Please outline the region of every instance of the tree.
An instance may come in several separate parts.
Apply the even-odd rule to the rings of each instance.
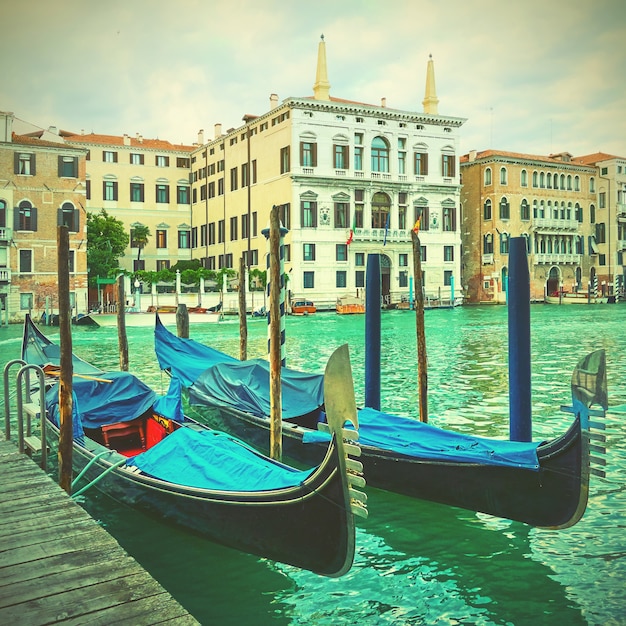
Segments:
[[[123,256],[129,242],[129,236],[123,223],[108,214],[103,208],[99,213],[87,213],[87,254],[89,285],[95,288],[97,277],[112,277],[120,271],[119,258]]]
[[[132,229],[132,242],[138,249],[137,263],[137,267],[139,267],[140,256],[143,249],[147,244],[151,234],[149,229],[147,226],[140,224],[135,224]]]

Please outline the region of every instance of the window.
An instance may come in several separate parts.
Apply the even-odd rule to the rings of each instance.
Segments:
[[[144,154],[138,153],[131,153],[130,156],[130,164],[137,165],[143,165],[144,163]]]
[[[484,184],[487,185],[491,185],[492,183],[492,172],[491,168],[486,168],[484,172]]]
[[[290,203],[287,203],[279,205],[279,219],[281,223],[287,230],[291,230]]]
[[[414,215],[415,219],[414,222],[415,224],[419,218],[420,221],[420,231],[428,231],[430,222],[429,215],[429,207],[423,204],[419,204],[414,206]]]
[[[420,255],[422,263],[427,261],[427,247],[425,246],[420,246]]]
[[[241,214],[241,235],[242,239],[247,239],[249,235],[248,220],[248,216],[247,214],[243,214],[242,216]]]
[[[399,282],[399,287],[402,288],[406,288],[408,285],[408,272],[406,271],[400,271],[398,276]]]
[[[140,183],[130,182],[130,198],[131,202],[144,202],[144,184]]]
[[[230,191],[234,191],[238,189],[238,169],[236,166],[235,168],[231,168],[230,173]]]
[[[532,186],[533,188],[537,188],[538,186],[538,175],[537,171],[534,171],[532,175]]]
[[[156,203],[162,203],[169,204],[169,185],[163,184],[156,184]]]
[[[75,268],[75,250],[69,250],[68,253],[68,268],[70,273],[74,273],[76,271]],[[75,302],[71,305],[75,307]],[[75,294],[71,293],[70,297]]]
[[[400,253],[398,257],[398,265],[402,267],[407,267],[408,265],[408,254],[404,253]]]
[[[400,192],[398,195],[398,229],[406,229],[407,225],[406,223],[407,219],[407,213],[408,209],[407,204],[407,197],[408,197],[406,192]]]
[[[303,243],[303,261],[315,261],[315,244],[309,243]]]
[[[483,218],[486,222],[487,221],[492,219],[492,204],[491,199],[487,199],[484,204],[483,211]]]
[[[218,243],[224,243],[225,241],[225,220],[219,220],[218,223]]]
[[[606,230],[605,223],[598,223],[595,225],[596,237],[596,242],[599,243],[606,243]]]
[[[428,173],[428,154],[425,152],[414,152],[414,174],[420,176],[426,176]]]
[[[354,169],[357,171],[363,171],[363,133],[355,133],[354,163]]]
[[[118,185],[117,181],[103,181],[103,200],[108,201],[117,201],[118,197]]]
[[[145,262],[144,258],[139,260],[135,259],[133,261],[133,270],[134,272],[141,271],[145,271]]]
[[[206,224],[202,224],[200,227],[200,245],[202,246],[206,246],[207,244],[207,230],[208,226]],[[193,229],[196,230],[196,228]]]
[[[190,249],[190,230],[178,230],[178,249]]]
[[[506,233],[500,233],[500,253],[503,254],[508,254],[509,252],[509,235]]]
[[[354,190],[355,200],[355,211],[353,223],[356,228],[363,228],[364,200],[364,190],[360,189]]]
[[[300,165],[303,167],[315,167],[317,164],[317,144],[310,142],[300,142]]]
[[[334,166],[335,169],[348,169],[348,161],[349,157],[348,152],[348,145],[338,145],[336,144],[333,146]]]
[[[249,185],[248,167],[248,163],[243,163],[241,166],[241,183],[242,187],[245,187]]]
[[[523,199],[520,206],[520,216],[521,220],[526,221],[530,220],[530,206],[527,200],[528,199]]]
[[[314,272],[312,271],[305,271],[303,274],[303,287],[306,289],[313,289],[314,287]]]
[[[15,222],[14,226],[15,230],[28,231],[37,231],[37,209],[33,207],[29,201],[25,200],[19,203],[18,208],[15,214]]]
[[[33,250],[21,249],[19,251],[19,273],[32,273],[33,269]]]
[[[230,240],[232,241],[237,240],[238,228],[238,220],[236,216],[230,218]]]
[[[220,196],[224,195],[224,178],[220,178],[218,181],[218,196]]]
[[[388,195],[382,192],[378,192],[372,197],[371,209],[372,217],[371,224],[371,228],[385,228],[390,212],[390,200]]]
[[[317,203],[310,201],[301,201],[301,227],[317,227]]]
[[[213,222],[208,224],[208,244],[213,246],[216,242],[216,227],[215,222]]]
[[[347,244],[337,244],[336,247],[336,261],[348,261],[347,252],[348,247]]]
[[[70,232],[79,232],[79,211],[75,208],[73,204],[69,202],[64,202],[58,212],[58,225],[66,226]]]
[[[451,178],[455,176],[455,154],[442,154],[442,176]]]
[[[456,212],[454,207],[444,207],[442,213],[443,231],[451,232],[456,230]]]
[[[600,192],[598,196],[599,206],[600,209],[606,208],[606,192]]]
[[[35,154],[23,153],[15,153],[15,160],[14,173],[20,175],[30,175],[34,176],[36,172],[35,161]]]
[[[372,142],[371,147],[371,168],[372,172],[382,172],[384,173],[389,172],[389,148],[386,141],[381,137],[375,137]]]
[[[290,146],[286,146],[280,149],[280,173],[282,174],[286,173],[290,171]],[[243,182],[243,169],[242,171],[242,185],[247,184]]]
[[[189,204],[189,187],[185,186],[177,185],[177,204]]]
[[[526,170],[525,169],[521,171],[520,180],[520,184],[523,188],[528,186],[528,174]]]
[[[337,202],[334,205],[335,220],[334,227],[343,229],[348,228],[349,203]]]
[[[161,249],[167,248],[167,230],[161,229],[156,229],[156,248]]]
[[[170,261],[168,260],[157,260],[156,263],[156,270],[157,272],[162,270],[169,269],[170,265]]]
[[[450,262],[454,261],[454,246],[444,246],[444,261],[446,262]]]
[[[499,215],[500,219],[510,219],[510,206],[508,201],[506,197],[502,197],[499,207]]]
[[[590,223],[593,224],[594,224],[596,220],[595,211],[595,205],[591,204],[593,205],[590,205]]]
[[[58,173],[59,177],[76,178],[78,177],[78,157],[60,156],[58,158]]]
[[[365,271],[361,270],[357,270],[356,272],[355,270],[355,287],[358,288],[364,288],[365,286]]]
[[[155,159],[155,163],[157,167],[168,167],[169,165],[169,156],[156,155]]]
[[[103,151],[103,162],[112,163],[117,163],[118,161],[118,153],[113,151]]]
[[[493,235],[489,233],[483,236],[483,253],[486,254],[492,254],[493,252]]]
[[[355,252],[355,265],[360,267],[364,267],[365,265],[365,253],[361,252],[357,252],[356,254]]]
[[[507,183],[507,171],[505,167],[501,167],[500,172],[500,184],[502,185],[506,185]]]
[[[257,181],[257,163],[256,159],[251,162],[252,170],[252,182],[254,185]]]
[[[215,182],[213,181],[208,183],[208,198],[212,198],[215,197]]]
[[[341,271],[336,271],[336,287],[339,288],[345,288],[347,285],[347,272],[344,270],[339,270]]]

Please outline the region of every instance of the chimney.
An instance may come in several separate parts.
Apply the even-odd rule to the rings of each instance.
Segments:
[[[386,107],[386,97],[382,97],[381,100],[381,107],[384,108]]]
[[[49,126],[48,128],[48,132],[52,134],[58,135],[58,130],[56,126]]]
[[[143,138],[141,134],[140,133],[136,133],[136,138],[139,144],[143,142]]]
[[[214,139],[217,139],[222,136],[222,124],[217,122],[214,126]]]
[[[124,134],[123,137],[123,145],[128,146],[130,146],[131,145],[130,138],[128,134]]]
[[[12,141],[12,131],[14,116],[12,112],[0,112],[0,142],[4,142],[9,143]]]
[[[468,158],[469,162],[473,162],[476,160],[477,152],[475,149],[473,149],[469,151],[469,153]]]
[[[274,93],[273,92],[270,96],[270,110],[276,108],[278,105],[278,95]]]
[[[204,145],[204,131],[205,130],[201,129],[198,131],[198,135],[197,140],[198,145]]]

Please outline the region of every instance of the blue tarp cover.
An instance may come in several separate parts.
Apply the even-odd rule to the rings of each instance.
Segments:
[[[216,431],[194,431],[183,426],[175,431],[151,449],[129,460],[128,465],[134,465],[151,476],[173,483],[193,487],[215,490],[245,492],[274,490],[300,485],[314,470],[296,470],[278,463],[262,456],[241,442],[224,433]]]
[[[97,428],[103,425],[127,421],[137,418],[152,407],[156,398],[155,392],[133,375],[125,372],[100,373],[99,378],[110,380],[110,383],[106,383],[74,377],[72,383],[75,400],[84,428]],[[58,423],[59,408],[58,403],[58,383],[46,393],[46,405],[51,416]]]
[[[539,467],[536,449],[540,443],[513,442],[460,434],[409,418],[387,414],[370,408],[365,408],[358,411],[359,430],[359,444],[372,446],[414,457],[434,460],[520,467],[536,471]],[[329,440],[329,435],[318,431],[312,431],[304,435],[304,443]]]

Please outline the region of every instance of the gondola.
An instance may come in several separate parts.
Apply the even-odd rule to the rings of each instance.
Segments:
[[[299,470],[270,459],[230,435],[212,430],[182,414],[180,385],[173,378],[167,395],[160,397],[139,379],[127,372],[104,372],[75,356],[72,384],[74,437],[73,446],[73,465],[79,479],[95,485],[113,498],[202,535],[216,542],[246,552],[332,577],[340,576],[350,570],[355,550],[354,513],[366,514],[365,496],[353,486],[364,486],[357,461],[348,457],[346,453],[359,454],[351,432],[351,443],[344,444],[341,426],[346,418],[356,424],[356,406],[352,417],[342,406],[338,417],[331,415],[330,426],[331,438],[320,464],[311,469]],[[50,439],[59,437],[59,384],[53,379],[59,370],[59,346],[48,340],[27,317],[24,329],[22,356],[24,362],[42,367],[50,384],[45,396]],[[347,346],[341,346],[328,361],[325,383],[328,387],[351,388],[352,380]]]
[[[358,411],[361,460],[368,485],[413,497],[463,508],[546,528],[566,528],[576,523],[586,510],[590,471],[602,474],[602,469],[590,468],[589,442],[591,424],[603,429],[602,417],[607,408],[605,351],[596,351],[580,361],[572,377],[572,407],[562,409],[573,413],[572,423],[565,433],[550,441],[530,443],[506,441],[460,434],[411,419],[364,408]],[[261,450],[265,449],[268,429],[268,364],[263,358],[243,362],[190,339],[181,339],[166,330],[157,317],[155,329],[155,348],[161,368],[180,380],[188,395],[189,403],[203,421],[234,434]],[[300,463],[318,463],[325,441],[317,429],[318,420],[325,420],[322,376],[283,368],[282,378],[283,412],[283,449],[285,455]]]

